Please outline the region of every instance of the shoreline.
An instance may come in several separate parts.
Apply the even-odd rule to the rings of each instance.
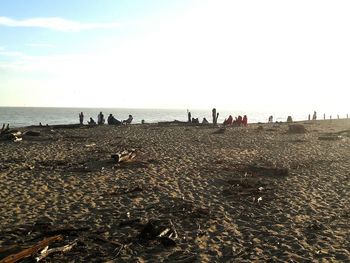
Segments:
[[[127,125],[145,125],[143,126],[150,125],[172,125],[177,126],[175,125],[181,126],[179,125],[190,126],[219,127],[234,128],[241,126],[227,125],[223,125],[223,123],[219,123],[215,126],[211,123],[205,124],[200,123],[198,124],[190,123],[186,121],[172,120],[174,121],[167,121],[147,122],[143,124],[141,123],[132,123]],[[76,128],[87,127],[92,128],[96,126],[105,126],[118,127],[118,125],[110,125],[106,124],[100,125],[93,125],[74,123],[62,123],[60,124],[56,124],[50,125],[46,124],[41,126],[39,125],[14,126],[11,126],[11,129],[19,129],[42,128],[72,128],[72,129]],[[248,123],[248,125],[263,125],[284,124],[304,124],[308,125],[320,122],[321,123],[326,122],[330,123],[339,121],[340,122],[349,121],[350,123],[350,118],[340,118],[338,119],[330,119],[304,120],[300,120],[289,122],[285,121],[265,122],[256,122]],[[119,125],[122,126],[124,125]]]

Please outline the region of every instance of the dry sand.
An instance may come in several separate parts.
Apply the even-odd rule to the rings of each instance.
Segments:
[[[341,137],[324,138],[324,133],[334,133],[350,129],[350,120],[302,122],[308,131],[304,134],[289,134],[287,124],[254,124],[247,127],[228,127],[225,131],[214,133],[219,129],[213,127],[174,125],[134,125],[119,127],[106,126],[73,128],[29,128],[42,133],[37,137],[27,137],[21,142],[0,141],[0,249],[16,243],[22,247],[34,244],[53,233],[55,229],[87,227],[76,231],[67,231],[62,242],[51,246],[63,245],[77,238],[79,243],[70,252],[53,254],[46,258],[46,262],[263,262],[350,262],[350,132],[338,133]],[[176,229],[175,246],[166,246],[158,240],[139,241],[138,235],[144,225],[152,219]],[[131,148],[136,149],[137,159],[133,164],[117,165],[111,161],[110,155]],[[275,167],[288,169],[288,174],[272,174]],[[135,218],[135,223],[123,226],[119,223]],[[271,168],[266,170],[253,169],[256,165]]]

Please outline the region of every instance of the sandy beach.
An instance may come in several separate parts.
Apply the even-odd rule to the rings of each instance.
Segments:
[[[0,141],[0,259],[35,244],[48,237],[60,234],[63,240],[52,243],[49,247],[59,247],[75,241],[75,247],[64,253],[54,253],[45,258],[45,262],[350,262],[350,119],[300,122],[306,129],[306,133],[289,133],[287,123],[252,124],[247,127],[232,127],[192,126],[180,124],[147,124],[143,125],[80,127],[21,127],[22,131],[40,131],[40,136],[24,136],[21,142]],[[136,157],[131,163],[116,163],[110,155],[135,148]]]

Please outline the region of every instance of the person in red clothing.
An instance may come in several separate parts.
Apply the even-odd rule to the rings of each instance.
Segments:
[[[226,119],[225,120],[223,124],[226,125],[232,125],[233,121],[233,119],[232,115],[228,115],[230,116]]]
[[[236,120],[237,126],[241,126],[242,124],[242,117],[240,114]]]
[[[247,126],[248,120],[247,121],[247,117],[245,114],[242,121],[242,124],[245,126]]]

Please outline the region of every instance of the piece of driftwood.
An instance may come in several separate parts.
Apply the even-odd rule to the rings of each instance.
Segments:
[[[288,133],[296,134],[300,134],[305,133],[307,132],[306,127],[305,129],[304,125],[300,124],[291,124],[293,125],[289,125]]]
[[[226,129],[225,128],[221,128],[213,132],[213,134],[223,134],[224,133]]]
[[[126,162],[130,162],[134,160],[136,156],[136,154],[135,150],[126,150],[124,151],[116,154],[112,154],[111,157],[116,163]]]
[[[7,247],[0,247],[0,253],[3,253],[11,250],[19,246],[15,245],[11,245]]]
[[[171,125],[175,125],[173,124],[178,125],[182,125],[180,124],[184,125],[188,125],[188,122],[181,121],[175,120],[173,121],[168,121],[158,122],[158,126]]]
[[[266,166],[254,165],[250,165],[247,167],[249,171],[255,173],[259,175],[274,176],[287,176],[289,173],[288,168],[267,167]]]
[[[56,241],[62,240],[64,238],[60,235],[55,236],[46,238],[35,245],[30,247],[23,250],[18,253],[10,255],[0,261],[0,263],[13,263],[25,258],[30,257],[34,255],[46,247],[50,244]]]
[[[13,131],[9,130],[11,131],[1,133],[0,136],[0,140],[9,140],[15,142],[21,141],[22,139],[22,133],[19,131]]]
[[[318,139],[321,140],[332,141],[339,140],[343,139],[343,137],[339,135],[328,135],[326,136],[319,136]]]
[[[40,136],[40,132],[38,131],[33,131],[29,130],[25,132],[24,135],[29,136]]]
[[[36,258],[35,258],[37,262],[38,262],[50,255],[50,254],[60,252],[62,253],[70,251],[73,247],[77,245],[77,240],[75,240],[70,243],[66,245],[61,247],[57,247],[49,249],[48,250],[48,246],[45,247]]]

